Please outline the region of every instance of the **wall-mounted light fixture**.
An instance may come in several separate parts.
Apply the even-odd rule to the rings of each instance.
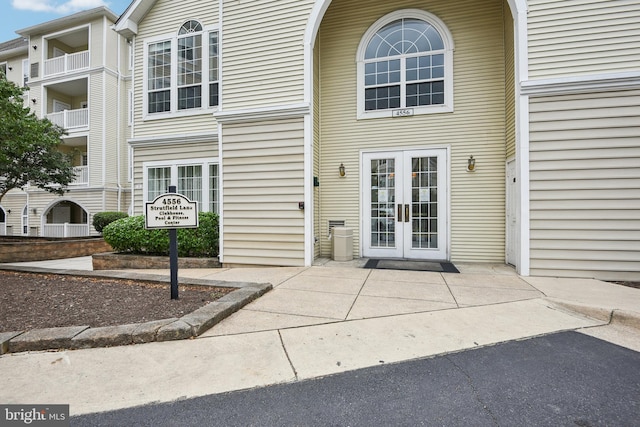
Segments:
[[[9,71],[12,71],[13,69],[10,65],[8,68]]]
[[[338,169],[339,169],[339,175],[340,177],[344,177],[346,174],[345,167],[343,163],[341,163]]]
[[[7,212],[7,214],[10,214],[11,213],[11,209],[8,209]]]
[[[38,210],[37,212],[37,208],[33,208],[32,210],[33,214],[37,214]]]
[[[36,98],[32,98],[31,100],[33,104],[36,104],[37,103],[37,99]]]
[[[33,50],[37,50],[37,45],[34,45],[32,46]]]
[[[475,170],[475,164],[476,160],[474,159],[473,155],[471,155],[468,160],[467,165],[467,171],[470,172],[474,172]]]

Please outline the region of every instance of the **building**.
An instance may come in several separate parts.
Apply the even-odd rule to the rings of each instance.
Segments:
[[[628,280],[640,278],[640,13],[640,1],[532,0],[402,0],[394,2],[341,0],[166,1],[135,0],[119,19],[115,29],[132,42],[135,51],[133,132],[129,142],[133,151],[133,207],[136,212],[170,183],[208,209],[221,214],[221,261],[229,265],[310,265],[315,258],[331,255],[331,226],[344,225],[354,230],[354,256],[510,263],[522,274]]]
[[[94,213],[105,211],[128,211],[130,199],[127,140],[130,132],[128,112],[130,77],[130,51],[126,40],[111,29],[118,16],[105,7],[100,7],[16,31],[22,37],[0,45],[0,65],[7,70],[7,78],[18,84],[28,86],[24,102],[40,117],[45,117],[67,130],[61,149],[74,154],[76,178],[65,195],[60,197],[33,187],[10,191],[3,199],[0,207],[5,221],[1,230],[4,234],[61,237],[85,236],[96,233],[91,224]]]
[[[625,280],[640,280],[640,26],[640,0],[602,0],[400,0],[395,2],[342,0],[234,0],[202,1],[134,0],[114,26],[133,49],[131,135],[120,122],[118,135],[128,140],[132,156],[131,209],[141,215],[144,204],[173,184],[204,209],[221,213],[221,261],[228,265],[303,266],[331,254],[331,228],[342,224],[354,230],[353,256],[510,263],[522,274]],[[35,100],[54,113],[51,91],[63,92],[64,82],[30,76]],[[43,26],[18,33],[32,38],[27,45],[41,46],[61,30]],[[22,68],[23,45],[8,49],[15,73]],[[31,64],[54,56],[50,47],[47,58],[28,48]]]

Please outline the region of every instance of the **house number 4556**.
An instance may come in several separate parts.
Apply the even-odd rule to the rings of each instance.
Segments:
[[[401,109],[393,110],[392,113],[392,117],[404,117],[413,116],[414,114],[414,110],[410,108],[411,109]]]

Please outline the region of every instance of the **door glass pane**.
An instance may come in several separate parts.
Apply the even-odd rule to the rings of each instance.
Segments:
[[[437,210],[437,157],[417,157],[419,158],[412,158],[411,186],[412,202],[412,240],[411,247],[415,249],[430,248],[438,249]]]
[[[377,159],[371,161],[371,204],[370,208],[371,214],[371,247],[396,247],[395,234],[395,203],[396,199],[395,176],[395,159]]]

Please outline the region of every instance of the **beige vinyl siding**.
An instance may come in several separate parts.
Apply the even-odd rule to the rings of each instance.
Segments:
[[[105,81],[104,96],[105,105],[107,113],[103,119],[99,122],[101,126],[104,126],[105,156],[102,160],[104,162],[102,167],[106,169],[105,178],[105,186],[114,187],[118,184],[118,161],[117,138],[118,91],[117,80],[118,79],[109,74],[104,74]]]
[[[358,0],[334,2],[329,8],[320,29],[321,106],[319,112],[321,119],[321,164],[320,177],[322,240],[322,255],[329,255],[330,243],[325,237],[328,220],[346,220],[346,225],[354,230],[354,255],[358,255],[360,244],[360,150],[450,147],[451,251],[452,259],[458,261],[504,262],[505,198],[504,178],[505,170],[505,67],[503,1],[424,1],[368,2],[366,10]],[[454,112],[422,115],[411,117],[356,120],[356,51],[362,36],[377,19],[392,11],[417,7],[436,15],[449,27],[455,44],[454,59]],[[466,172],[467,160],[471,154],[477,160],[475,173]],[[337,169],[341,162],[345,165],[347,176],[339,179]]]
[[[506,159],[515,156],[516,152],[515,96],[515,65],[514,24],[510,10],[506,0],[503,3],[504,31],[505,69],[505,131]]]
[[[223,82],[222,93],[224,110],[244,109],[276,105],[283,105],[302,102],[304,94],[304,53],[303,38],[310,12],[314,2],[310,0],[256,0],[248,2],[224,2],[223,63]]]
[[[217,1],[184,0],[179,2],[168,0],[158,0],[154,6],[139,24],[139,30],[135,40],[135,51],[134,104],[135,137],[142,137],[177,134],[200,133],[211,130],[212,134],[217,134],[217,125],[211,111],[196,115],[178,116],[159,119],[143,120],[143,107],[145,100],[145,92],[144,69],[146,65],[144,58],[145,40],[151,37],[163,35],[175,35],[184,22],[192,19],[200,22],[205,29],[219,24],[218,17],[219,6]],[[206,60],[202,67],[208,67]]]
[[[224,263],[233,264],[304,266],[304,211],[298,208],[298,203],[304,201],[304,122],[303,118],[223,125],[223,137]]]
[[[640,21],[640,0],[529,0],[528,24],[529,77],[533,79],[576,75],[620,72],[637,70],[640,59],[640,33],[638,25]]]
[[[640,188],[640,127],[637,120],[640,115],[640,90],[533,98],[530,103],[531,235],[531,275],[591,277],[608,280],[640,280]]]
[[[89,40],[90,46],[78,49],[77,51],[85,50],[88,48],[90,52],[90,56],[91,68],[106,66],[105,61],[106,58],[112,55],[115,50],[111,52],[104,52],[107,47],[104,37],[105,33],[104,28],[104,22],[102,18],[91,22],[89,31],[90,35]],[[114,32],[110,29],[108,29],[109,32]]]
[[[103,137],[105,107],[107,100],[104,96],[103,82],[106,77],[105,73],[93,73],[89,79],[89,95],[90,99],[89,112],[89,119],[90,131],[87,140],[87,149],[89,168],[89,182],[91,186],[100,186],[104,185],[103,174],[104,161],[103,156]]]
[[[213,141],[205,143],[201,142],[197,143],[183,144],[170,143],[153,145],[144,147],[142,146],[134,148],[134,199],[133,203],[134,209],[134,214],[139,215],[143,214],[145,196],[143,193],[143,165],[147,162],[167,162],[167,164],[178,163],[182,160],[212,158],[218,157],[218,146],[217,141]]]

